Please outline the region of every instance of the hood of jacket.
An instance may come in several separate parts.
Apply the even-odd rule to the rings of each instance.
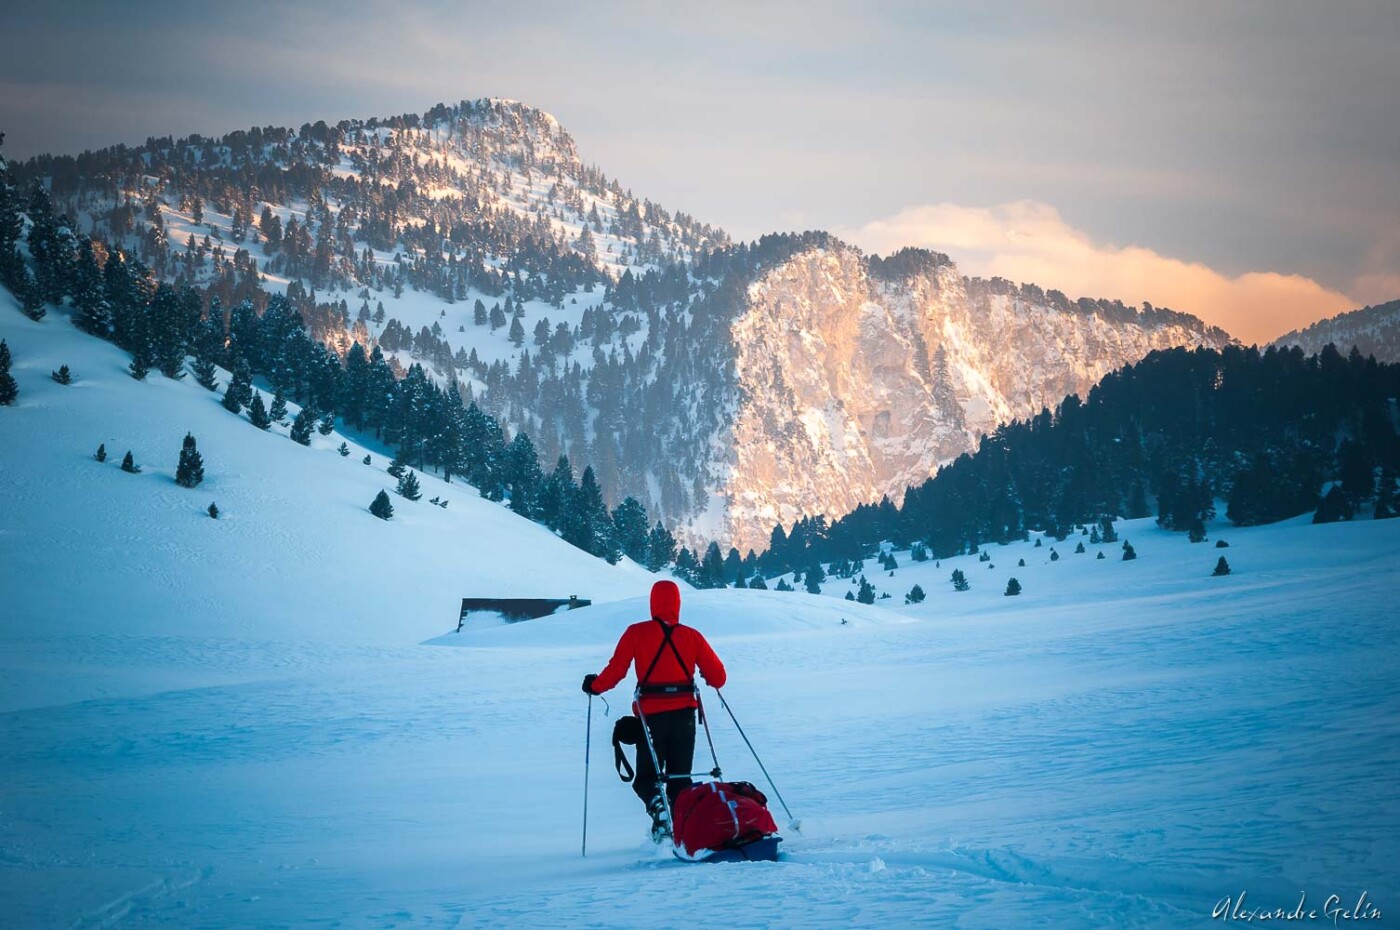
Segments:
[[[666,580],[656,581],[651,590],[650,601],[651,616],[655,619],[660,620],[674,627],[679,621],[681,601],[680,589],[674,581]]]

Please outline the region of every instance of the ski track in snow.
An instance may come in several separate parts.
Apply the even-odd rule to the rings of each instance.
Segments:
[[[114,350],[2,310],[0,328],[15,351],[22,403],[0,414],[0,475],[7,489],[0,529],[0,585],[13,609],[0,620],[0,928],[793,927],[1203,927],[1217,901],[1245,890],[1254,905],[1284,907],[1367,891],[1385,917],[1356,925],[1393,926],[1400,858],[1400,709],[1394,593],[1400,520],[1311,527],[1305,519],[1259,528],[1210,527],[1230,540],[1231,577],[1207,577],[1219,552],[1135,520],[1118,523],[1140,554],[1136,563],[1066,553],[1056,564],[1028,542],[993,548],[995,569],[969,556],[870,574],[878,586],[922,584],[930,596],[920,606],[871,607],[796,592],[686,592],[683,617],[706,632],[731,672],[725,693],[804,829],[785,831],[783,862],[703,866],[680,863],[646,841],[642,807],[613,774],[608,733],[627,702],[623,689],[594,704],[588,857],[580,857],[585,705],[577,681],[603,665],[621,628],[645,615],[646,572],[592,561],[453,484],[451,512],[405,503],[387,526],[362,512],[383,475],[333,454],[341,436],[318,437],[310,450],[252,430],[191,384],[137,384],[121,374]],[[449,634],[453,598],[479,592],[595,595],[596,606],[532,622]],[[207,450],[208,492],[185,493],[160,472],[190,427]],[[767,786],[725,713],[704,691],[724,773]],[[151,468],[137,477],[91,462],[89,446],[104,435],[117,457],[129,442]],[[42,380],[65,360],[82,379],[71,389]],[[210,497],[228,503],[227,523],[198,516]],[[953,594],[947,575],[960,566],[974,589]],[[1007,573],[1025,584],[1021,598],[1002,597]]]

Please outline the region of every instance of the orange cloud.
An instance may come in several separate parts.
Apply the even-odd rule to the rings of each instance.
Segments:
[[[1265,271],[1229,276],[1202,264],[1175,259],[1138,246],[1117,247],[1094,242],[1088,234],[1067,224],[1055,208],[1043,203],[1024,200],[983,208],[944,203],[906,208],[893,216],[841,233],[866,251],[884,254],[906,246],[921,246],[948,253],[965,273],[976,276],[997,276],[1059,290],[1074,298],[1085,296],[1151,304],[1194,314],[1208,323],[1221,327],[1245,343],[1267,342],[1295,328],[1362,305],[1353,299],[1304,276]]]

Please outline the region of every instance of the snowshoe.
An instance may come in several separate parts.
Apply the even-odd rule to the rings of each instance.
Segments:
[[[652,819],[650,834],[653,842],[659,845],[672,839],[670,824],[665,803],[658,797],[648,804],[648,811]]]

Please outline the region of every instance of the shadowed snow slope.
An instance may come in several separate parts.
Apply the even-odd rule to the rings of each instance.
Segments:
[[[706,632],[731,674],[724,693],[803,827],[797,834],[770,792],[786,840],[781,863],[683,865],[648,843],[642,805],[613,775],[607,737],[631,683],[593,704],[588,858],[580,857],[587,711],[579,679],[601,668],[625,623],[644,618],[648,574],[591,560],[460,487],[424,483],[453,498],[449,511],[403,502],[389,525],[363,513],[384,474],[334,454],[335,436],[304,448],[238,421],[195,385],[127,379],[117,352],[73,334],[61,319],[33,325],[0,306],[0,331],[14,347],[22,404],[0,411],[0,464],[6,496],[0,550],[5,606],[0,623],[0,927],[431,927],[574,928],[1203,927],[1222,898],[1247,893],[1246,908],[1293,908],[1301,892],[1321,916],[1330,894],[1351,908],[1363,890],[1391,925],[1400,902],[1394,867],[1400,860],[1400,701],[1394,597],[1400,520],[1222,529],[1231,547],[1220,551],[1133,521],[1118,524],[1140,556],[1131,563],[1058,544],[1060,560],[1028,543],[993,549],[991,564],[970,557],[869,575],[897,596],[868,607],[830,597],[743,591],[685,592],[682,618]],[[612,602],[535,621],[449,635],[461,593],[582,594]],[[712,690],[702,689],[724,775],[767,784]],[[185,429],[197,432],[210,475],[194,493],[173,486],[169,473]],[[103,439],[118,459],[129,445],[149,468],[132,476],[88,457]],[[47,381],[47,370],[67,361],[80,380],[66,389]],[[893,607],[916,579],[930,594],[922,606]],[[954,594],[946,582],[953,566],[967,571],[973,590]],[[201,513],[211,498],[228,512],[217,523]],[[1236,572],[1209,577],[1222,552]],[[1011,573],[1026,593],[1003,597]]]

